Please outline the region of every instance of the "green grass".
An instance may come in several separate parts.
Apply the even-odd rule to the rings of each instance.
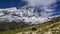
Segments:
[[[15,34],[19,32],[31,31],[31,25],[30,27],[26,27],[18,29],[12,30],[5,31],[1,31],[0,34]],[[33,27],[33,26],[32,25],[32,27]]]
[[[23,34],[25,33],[23,32],[29,31],[33,31],[32,30],[33,27],[37,28],[37,30],[42,28],[44,29],[37,31],[37,34],[43,34],[44,32],[48,32],[50,28],[51,29],[53,29],[51,30],[53,34],[59,34],[60,33],[60,30],[58,30],[59,32],[57,33],[52,31],[57,31],[57,30],[53,30],[54,27],[57,27],[59,25],[60,25],[60,24],[57,24],[54,25],[48,28],[43,28],[45,27],[50,25],[54,23],[45,22],[47,23],[44,23],[38,24],[31,26],[18,29],[5,31],[1,31],[0,34],[15,34],[21,32],[22,32],[24,33]],[[32,32],[29,33],[32,34]]]

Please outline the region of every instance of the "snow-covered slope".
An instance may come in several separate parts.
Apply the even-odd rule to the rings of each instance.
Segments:
[[[27,22],[32,22],[33,24],[36,23],[34,24],[38,23],[48,21],[48,18],[44,17],[42,17],[39,15],[37,10],[35,10],[35,8],[31,6],[25,6],[19,9],[15,8],[15,7],[3,9],[0,9],[0,21],[8,21],[6,22],[17,21],[18,22],[23,21],[29,23]]]

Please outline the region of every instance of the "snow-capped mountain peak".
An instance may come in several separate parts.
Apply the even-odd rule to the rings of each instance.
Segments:
[[[38,12],[37,14],[38,10],[37,12],[34,7],[30,6],[25,6],[23,7],[19,9],[18,9],[14,7],[12,8],[0,9],[0,21],[5,21],[9,22],[13,21],[20,22],[20,21],[29,22],[35,23],[38,22],[36,23],[44,22],[48,20],[48,18],[43,17],[45,18],[39,16]]]

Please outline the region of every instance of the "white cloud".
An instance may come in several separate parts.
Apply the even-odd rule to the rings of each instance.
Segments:
[[[43,8],[45,10],[42,10],[40,14],[41,14],[42,17],[48,17],[52,15],[54,10],[55,9],[51,9]]]
[[[33,6],[37,6],[38,5],[43,6],[47,6],[51,5],[51,4],[56,2],[56,0],[24,0],[28,2],[28,5]]]
[[[36,7],[36,6],[40,6],[41,9],[44,9],[41,11],[41,16],[43,16],[43,17],[47,17],[53,14],[54,9],[50,9],[50,8],[53,8],[51,7],[52,4],[55,4],[57,2],[57,0],[24,0],[28,2],[28,4],[27,4],[28,6],[35,6]],[[49,8],[49,9],[48,9]]]

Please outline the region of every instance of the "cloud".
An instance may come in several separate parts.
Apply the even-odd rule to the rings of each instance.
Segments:
[[[40,12],[40,13],[42,17],[47,17],[47,18],[51,16],[53,13],[54,9],[52,9],[42,8],[45,9]]]
[[[35,6],[39,5],[42,6],[47,6],[51,5],[51,4],[56,2],[56,0],[24,0],[28,2],[28,5]]]
[[[51,5],[56,3],[58,1],[56,0],[24,0],[28,2],[27,6],[28,5],[29,6],[33,6],[37,7],[35,6],[40,6],[41,9],[44,9],[40,12],[41,16],[46,17],[47,17],[53,14],[54,9],[49,9],[54,7],[51,6]],[[40,7],[38,7],[38,8],[39,8]]]

